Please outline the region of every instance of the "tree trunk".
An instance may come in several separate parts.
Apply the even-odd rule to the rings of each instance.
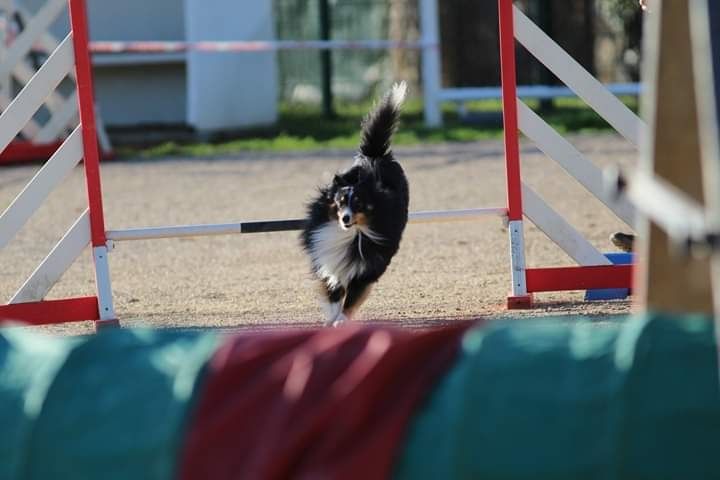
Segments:
[[[439,12],[443,81],[444,85],[454,87],[500,85],[497,0],[441,0],[438,5]]]
[[[417,0],[394,0],[390,2],[389,13],[389,38],[394,41],[419,41],[419,16]],[[396,81],[405,80],[411,92],[418,92],[420,85],[420,51],[415,49],[393,49],[390,51],[391,71]]]
[[[441,48],[443,72],[443,83],[448,86],[475,86],[500,85],[497,0],[440,0],[439,5]],[[564,0],[519,0],[514,4],[530,15],[533,20],[551,29],[550,35],[580,63],[592,73],[594,69],[594,0],[586,0],[571,2]],[[517,51],[517,75],[519,84],[552,83],[554,79],[519,45]]]

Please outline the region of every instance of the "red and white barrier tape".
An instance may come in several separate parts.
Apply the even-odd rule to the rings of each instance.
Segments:
[[[325,41],[321,40],[297,41],[287,40],[279,41],[214,41],[192,42],[166,41],[91,41],[89,46],[91,53],[168,53],[192,51],[225,52],[251,52],[289,50],[368,50],[437,48],[439,44],[419,41],[414,42],[379,40],[364,40],[354,41],[332,40]]]

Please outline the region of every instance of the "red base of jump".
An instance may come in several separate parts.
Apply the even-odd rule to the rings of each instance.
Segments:
[[[14,141],[7,146],[0,154],[0,166],[5,165],[38,162],[38,163],[47,161],[63,142],[61,141],[43,144],[38,144],[27,141]],[[111,160],[115,158],[115,152],[101,152],[101,160]]]
[[[526,280],[528,295],[507,297],[507,310],[533,308],[533,293],[542,292],[622,288],[630,289],[632,285],[632,277],[633,265],[603,265],[601,266],[585,266],[538,268],[526,269]]]
[[[510,310],[525,309],[529,309],[533,307],[533,297],[532,293],[527,295],[519,296],[507,296],[507,309]]]
[[[97,296],[56,300],[0,305],[0,325],[4,322],[21,322],[33,325],[55,324],[79,321],[100,320]]]
[[[45,161],[51,157],[52,155],[62,143],[61,141],[43,144],[38,144],[27,141],[14,141],[8,145],[0,155],[0,165],[30,162]]]
[[[535,268],[526,270],[526,282],[528,292],[543,292],[599,289],[622,288],[631,288],[633,265],[604,265],[600,266],[581,266],[569,267]]]

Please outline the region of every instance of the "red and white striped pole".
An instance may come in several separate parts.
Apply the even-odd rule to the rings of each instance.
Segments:
[[[106,54],[127,53],[172,53],[193,51],[212,52],[226,52],[230,53],[299,50],[369,50],[412,49],[426,51],[438,50],[438,40],[430,38],[417,41],[371,40],[308,40],[246,41],[203,41],[195,42],[173,41],[93,41],[89,43],[89,48],[92,53]]]
[[[106,238],[100,174],[98,141],[96,129],[94,93],[91,62],[88,46],[88,26],[85,0],[69,0],[69,10],[74,51],[79,110],[83,145],[83,153],[90,223],[91,240],[96,277],[96,283],[100,321],[104,324],[117,324],[113,306],[109,272],[107,240]]]
[[[510,245],[512,293],[508,298],[508,308],[527,308],[531,306],[532,298],[527,291],[524,252],[522,188],[519,151],[515,45],[513,6],[513,0],[498,0],[501,74],[504,136],[506,171],[508,215],[508,225]]]

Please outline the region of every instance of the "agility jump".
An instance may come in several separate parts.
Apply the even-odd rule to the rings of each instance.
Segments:
[[[85,8],[83,0],[70,0],[71,31],[37,74],[0,117],[0,147],[6,146],[39,107],[41,101],[73,67],[74,54],[80,110],[80,124],[0,217],[0,248],[4,247],[62,179],[83,157],[88,191],[88,208],[5,306],[0,306],[0,317],[13,318],[33,323],[53,323],[83,320],[100,320],[99,325],[115,323],[117,316],[113,307],[108,258],[115,241],[297,230],[303,227],[302,219],[295,219],[115,229],[106,229],[104,222],[95,125],[93,90]],[[543,52],[534,52],[553,69],[572,72],[565,82],[625,136],[636,143],[641,124],[637,118],[563,52],[507,0],[499,1],[508,199],[507,205],[453,210],[410,212],[409,223],[437,221],[466,221],[486,217],[498,217],[508,222],[510,239],[511,293],[507,303],[510,308],[531,306],[533,292],[629,287],[631,266],[614,266],[528,187],[522,184],[517,133],[518,127],[595,195],[602,198],[602,173],[559,135],[550,129],[521,102],[517,104],[514,62],[514,38],[525,44],[539,45]],[[524,214],[582,266],[556,268],[526,269],[522,233]],[[45,296],[89,243],[93,249],[97,296],[43,301]],[[605,201],[627,223],[632,223],[632,210],[624,201]],[[437,51],[437,46],[426,40],[419,47]]]

